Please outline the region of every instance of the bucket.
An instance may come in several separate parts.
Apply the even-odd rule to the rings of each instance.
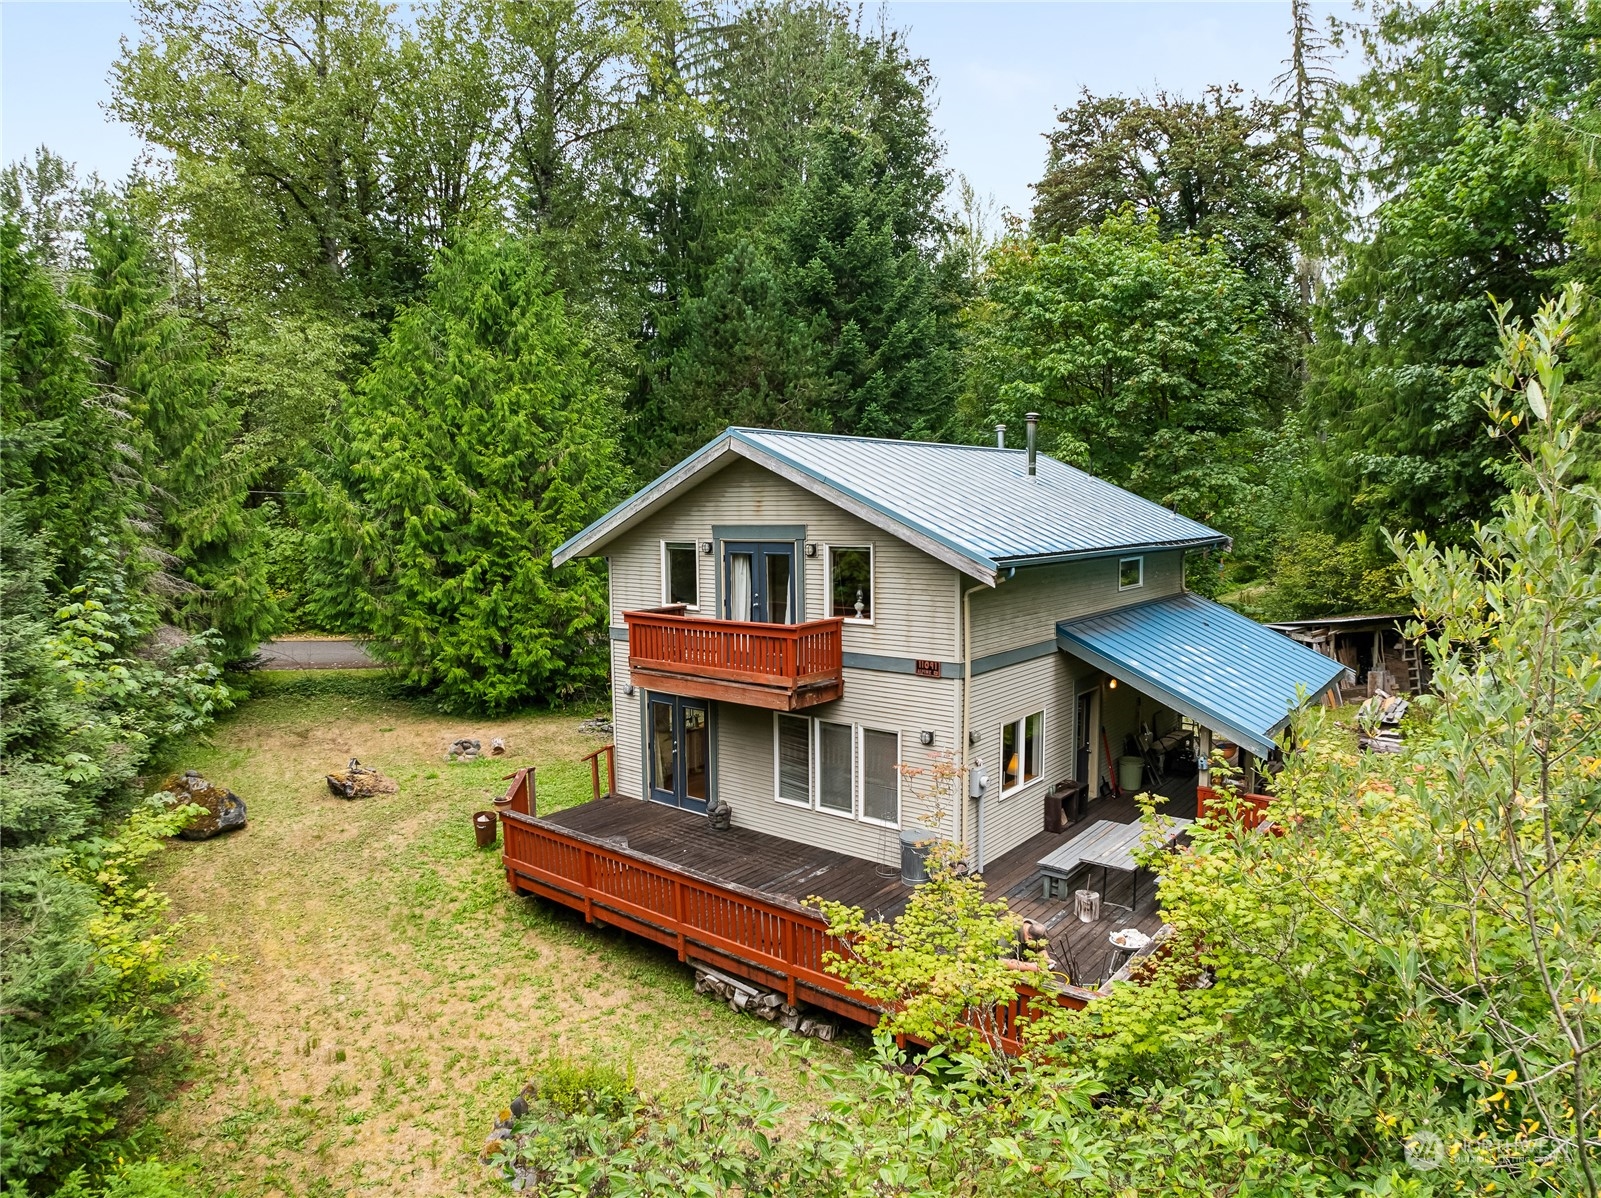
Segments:
[[[488,811],[481,811],[474,814],[473,818],[474,832],[477,847],[481,849],[493,847],[496,842],[498,818],[495,812]]]
[[[934,838],[931,832],[921,829],[903,829],[900,834],[901,880],[904,885],[917,885],[927,882],[926,858],[929,844]]]
[[[1138,792],[1143,785],[1144,762],[1140,756],[1131,755],[1118,757],[1118,776],[1119,788],[1126,792]]]

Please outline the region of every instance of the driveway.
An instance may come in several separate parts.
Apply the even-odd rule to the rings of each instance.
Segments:
[[[296,639],[292,638],[265,642],[258,649],[262,669],[275,670],[379,668],[379,663],[374,660],[360,643],[346,639]]]

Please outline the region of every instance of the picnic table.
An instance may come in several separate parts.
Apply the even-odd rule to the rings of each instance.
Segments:
[[[1130,910],[1138,906],[1138,866],[1133,856],[1141,843],[1145,830],[1143,823],[1122,824],[1109,820],[1100,820],[1089,826],[1085,831],[1039,860],[1038,865],[1043,881],[1042,898],[1051,899],[1057,881],[1066,882],[1083,868],[1098,866],[1103,870],[1103,893],[1107,870],[1133,873],[1133,901]],[[1165,817],[1159,820],[1164,847],[1169,846],[1193,824],[1194,820]]]

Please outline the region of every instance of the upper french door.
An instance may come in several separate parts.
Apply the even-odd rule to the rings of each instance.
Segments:
[[[797,619],[797,601],[793,542],[726,542],[724,548],[724,617],[733,620],[778,623],[795,623]]]

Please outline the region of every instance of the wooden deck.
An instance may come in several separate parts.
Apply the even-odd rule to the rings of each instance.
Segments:
[[[790,1002],[807,1001],[859,1021],[874,1022],[877,1013],[822,969],[822,956],[832,945],[817,914],[803,903],[812,896],[848,903],[882,919],[902,912],[911,893],[891,868],[739,827],[714,832],[705,817],[641,800],[608,796],[539,818],[506,816],[506,866],[512,886],[581,909],[587,918],[613,924],[676,948],[681,959],[704,961],[785,992]],[[1152,879],[1142,876],[1137,911],[1115,906],[1129,901],[1132,879],[1114,872],[1107,880],[1101,920],[1086,925],[1074,917],[1071,897],[1043,898],[1037,861],[1098,819],[1133,822],[1139,814],[1131,798],[1097,800],[1084,819],[1061,834],[1041,832],[989,864],[984,877],[992,896],[1005,896],[1012,910],[1047,927],[1052,955],[1073,986],[1056,999],[1080,1006],[1111,972],[1110,933],[1133,926],[1151,936],[1162,924]],[[1196,800],[1194,778],[1165,785],[1170,801],[1163,809],[1174,816],[1194,817]],[[1077,885],[1101,888],[1098,874]]]

